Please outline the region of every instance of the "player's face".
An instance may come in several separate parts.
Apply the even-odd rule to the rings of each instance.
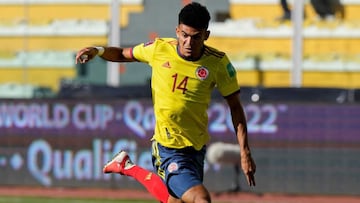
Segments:
[[[179,45],[179,51],[182,56],[183,57],[188,60],[196,60],[200,58],[202,54],[204,43],[204,41],[208,39],[210,32],[205,29],[200,30],[183,24],[179,24],[176,28],[176,34],[178,39]]]

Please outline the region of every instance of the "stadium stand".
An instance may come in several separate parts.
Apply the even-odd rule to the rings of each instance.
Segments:
[[[291,57],[291,45],[292,27],[291,22],[282,22],[276,21],[276,18],[281,15],[282,11],[278,1],[274,0],[256,0],[252,1],[244,0],[230,0],[229,13],[229,18],[223,22],[215,22],[211,24],[212,36],[208,41],[209,45],[214,45],[228,53],[238,71],[239,80],[241,85],[251,85],[258,84],[270,87],[277,87],[275,86],[287,87],[291,85],[289,70],[290,70],[292,65]],[[345,15],[343,19],[337,18],[332,21],[319,21],[311,5],[306,1],[305,8],[306,18],[304,22],[304,27],[303,34],[304,38],[303,51],[303,85],[306,87],[347,87],[354,88],[359,87],[359,76],[360,66],[359,61],[360,27],[358,21],[360,17],[359,13],[360,5],[358,1],[345,0],[341,2],[345,5]],[[242,59],[243,54],[248,57]],[[288,2],[292,4],[293,0]]]
[[[5,99],[20,99],[47,98],[53,98],[56,96],[54,92],[49,88],[43,87],[38,87],[34,85],[25,84],[7,83],[2,83],[4,84],[0,84],[0,98]]]
[[[91,84],[82,82],[78,83],[71,81],[62,81],[60,89],[57,97],[63,99],[80,99],[78,98],[84,99],[88,98],[89,99],[101,99],[116,98],[129,99],[138,98],[136,99],[143,98],[151,98],[151,93],[150,84],[146,85],[135,85],[116,87],[110,87],[106,85],[96,84]]]
[[[108,24],[110,17],[109,0],[70,0],[0,0],[0,43],[2,45],[0,49],[0,83],[23,84],[31,84],[35,86],[39,86],[50,87],[53,91],[57,91],[61,80],[68,78],[77,78],[77,70],[74,61],[74,55],[77,50],[82,47],[92,45],[106,45],[109,28]],[[121,0],[119,22],[121,27],[128,27],[130,13],[142,12],[143,9],[142,0]]]
[[[26,83],[49,87],[55,91],[59,90],[61,80],[68,79],[99,83],[99,72],[94,73],[90,71],[104,69],[105,63],[96,61],[83,68],[75,66],[72,55],[81,47],[92,45],[107,45],[108,24],[110,17],[109,0],[27,0],[0,0],[0,42],[2,46],[0,50],[0,83],[14,82],[19,84]],[[291,55],[291,42],[292,28],[291,22],[279,22],[274,19],[281,14],[281,9],[277,0],[220,0],[206,2],[213,19],[210,25],[211,36],[207,43],[227,52],[238,72],[240,86],[287,87],[291,86],[290,75],[290,70],[292,66]],[[330,22],[317,21],[313,10],[307,0],[305,6],[306,18],[304,25],[304,40],[303,87],[323,87],[356,88],[360,87],[360,36],[360,2],[352,0],[342,0],[346,10],[344,19],[336,19]],[[150,0],[145,4],[142,0],[121,0],[120,13],[120,25],[122,29],[121,44],[126,46],[159,36],[172,36],[174,31],[170,29],[176,22],[176,16],[170,7],[175,6],[180,9],[181,4],[168,1],[161,2]],[[122,68],[121,83],[123,85],[147,83],[150,71],[143,71],[139,74],[140,64],[128,64]],[[169,17],[165,19],[156,15],[160,12]],[[152,23],[153,19],[162,23]],[[24,52],[29,52],[24,58]],[[23,59],[29,57],[33,59]],[[101,81],[105,83],[105,78]]]

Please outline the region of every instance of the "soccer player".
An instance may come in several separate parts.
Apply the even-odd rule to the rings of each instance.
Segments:
[[[255,162],[253,161],[247,135],[247,127],[245,115],[242,105],[239,99],[239,88],[236,76],[236,72],[225,53],[204,44],[210,33],[208,26],[211,17],[206,7],[194,1],[182,8],[178,16],[178,24],[175,31],[177,38],[159,38],[147,43],[143,43],[130,48],[110,47],[87,47],[79,51],[76,56],[76,62],[85,63],[97,56],[109,61],[118,62],[133,62],[137,61],[149,64],[152,69],[151,83],[154,109],[156,124],[152,141],[152,159],[156,174],[146,170],[131,162],[128,155],[124,150],[120,152],[102,169],[106,173],[117,173],[133,177],[143,185],[153,195],[161,202],[212,202],[209,192],[203,184],[203,175],[206,146],[209,140],[207,107],[209,106],[212,90],[216,87],[226,100],[231,112],[232,120],[239,144],[242,169],[247,179],[249,186],[255,186],[255,180],[254,175],[256,168]]]

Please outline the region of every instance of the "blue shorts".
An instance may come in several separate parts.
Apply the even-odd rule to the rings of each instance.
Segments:
[[[153,141],[152,146],[152,159],[155,170],[157,173],[163,180],[167,186],[169,192],[172,196],[177,198],[181,198],[184,193],[189,189],[194,186],[199,185],[203,183],[204,167],[204,162],[206,150],[205,146],[199,151],[198,151],[191,147],[187,147],[182,149],[174,149],[165,147],[161,145],[155,141]]]

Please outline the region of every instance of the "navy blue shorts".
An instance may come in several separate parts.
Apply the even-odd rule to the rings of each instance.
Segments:
[[[155,141],[153,141],[152,146],[152,159],[155,170],[159,176],[163,179],[168,188],[170,195],[177,198],[181,198],[186,191],[192,187],[203,183],[204,167],[204,162],[206,150],[205,146],[199,151],[198,151],[191,147],[187,147],[182,149],[178,149],[168,148],[163,146]]]

